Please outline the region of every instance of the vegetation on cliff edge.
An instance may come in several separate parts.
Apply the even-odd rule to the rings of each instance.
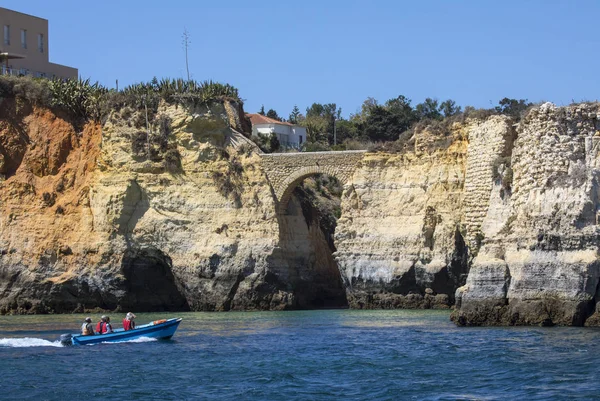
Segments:
[[[14,98],[34,105],[63,110],[75,118],[87,120],[100,120],[108,115],[112,111],[128,106],[138,110],[147,108],[153,111],[157,109],[159,102],[163,100],[171,104],[194,105],[204,104],[217,100],[232,100],[241,104],[243,103],[236,88],[230,85],[211,81],[198,82],[193,80],[173,79],[154,79],[150,82],[131,85],[121,90],[109,89],[97,83],[92,83],[89,79],[51,80],[43,78],[0,76],[0,102],[5,98]]]
[[[467,106],[464,110],[451,99],[440,102],[436,99],[427,98],[421,103],[413,105],[411,99],[401,95],[382,104],[370,97],[365,100],[359,110],[346,119],[341,116],[341,109],[334,103],[324,104],[314,103],[306,109],[306,114],[302,115],[296,105],[286,121],[306,127],[308,137],[301,150],[305,151],[352,150],[363,149],[396,153],[414,149],[415,142],[426,132],[428,137],[436,137],[429,149],[420,149],[431,151],[444,148],[450,144],[451,128],[455,122],[464,122],[469,118],[484,119],[492,115],[506,115],[518,122],[533,105],[525,99],[514,99],[504,98],[499,101],[497,106],[489,109],[477,109]],[[266,113],[273,118],[285,121],[272,108]],[[261,147],[266,151],[274,151],[265,146]],[[260,112],[264,113],[264,105]]]

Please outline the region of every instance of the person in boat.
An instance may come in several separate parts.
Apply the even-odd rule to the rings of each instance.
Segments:
[[[93,329],[92,320],[90,317],[86,317],[84,322],[82,325],[81,330],[81,334],[85,336],[91,335],[95,334]]]
[[[103,315],[101,318],[101,320],[97,323],[96,328],[97,335],[98,334],[104,334],[106,331],[106,324],[107,316]]]
[[[135,323],[134,319],[136,318],[135,314],[128,312],[126,316],[123,320],[123,325],[124,331],[132,330],[135,329]]]
[[[110,317],[107,316],[106,319],[104,328],[105,328],[104,334],[114,333],[113,332],[112,326],[110,322]]]

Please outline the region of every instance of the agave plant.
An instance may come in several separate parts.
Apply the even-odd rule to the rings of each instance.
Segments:
[[[49,87],[51,94],[51,105],[55,107],[63,108],[78,117],[98,119],[100,115],[101,104],[108,90],[97,82],[92,84],[89,79],[72,79],[66,80],[54,79],[49,82]]]
[[[155,78],[150,81],[130,85],[119,91],[113,89],[109,90],[97,82],[93,83],[88,79],[50,80],[33,80],[28,77],[1,77],[0,82],[0,97],[20,96],[30,101],[64,109],[75,116],[86,119],[100,119],[102,113],[107,113],[111,109],[128,106],[140,109],[146,108],[156,110],[161,99],[169,103],[188,102],[195,104],[201,104],[220,99],[232,99],[242,103],[238,91],[235,87],[210,80],[200,82],[192,80],[165,78],[160,79]]]

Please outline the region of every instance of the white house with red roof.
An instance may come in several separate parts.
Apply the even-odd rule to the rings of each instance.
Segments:
[[[247,115],[252,124],[252,135],[270,135],[275,133],[282,147],[287,148],[294,148],[299,149],[306,140],[306,128],[286,122],[279,121],[259,114],[253,114],[249,113]]]

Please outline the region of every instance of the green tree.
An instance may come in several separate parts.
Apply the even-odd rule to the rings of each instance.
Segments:
[[[496,106],[495,109],[499,113],[507,115],[519,120],[526,109],[530,107],[533,103],[528,102],[527,99],[510,99],[505,97],[499,101],[499,106]]]
[[[342,110],[334,103],[325,104],[313,103],[310,107],[306,109],[306,120],[310,120],[310,124],[314,129],[318,128],[322,131],[314,136],[321,138],[318,140],[326,140],[329,144],[333,144],[334,134],[334,119],[341,119],[341,114]],[[308,126],[306,125],[308,130]]]
[[[297,105],[294,105],[294,107],[292,111],[289,116],[288,121],[289,122],[292,124],[297,124],[299,123],[299,119],[301,115],[301,114]]]
[[[306,109],[306,117],[315,117],[313,116],[329,117],[333,118],[334,116],[337,118],[341,118],[341,112],[342,112],[341,108],[337,108],[336,103],[323,104],[317,103],[313,103],[310,107]]]
[[[319,116],[307,116],[301,123],[307,130],[307,142],[315,143],[318,142],[326,142],[327,138],[327,132],[328,122],[325,117]]]
[[[371,97],[368,97],[363,103],[361,106],[361,114],[365,116],[365,117],[369,115],[371,111],[374,107],[378,106],[378,102],[375,98]]]
[[[269,145],[271,152],[274,152],[279,150],[280,148],[280,143],[275,133],[271,133],[271,134],[269,138]]]
[[[267,117],[273,119],[280,121],[281,121],[281,119],[277,113],[274,109],[269,109],[266,114]]]
[[[461,107],[456,105],[456,101],[449,99],[443,102],[442,102],[439,108],[439,110],[443,113],[444,117],[449,117],[457,114],[461,112]]]
[[[385,106],[390,113],[394,116],[395,123],[398,124],[403,131],[409,129],[412,124],[417,120],[417,116],[414,110],[411,105],[411,100],[402,95],[401,95],[396,98],[391,99],[386,102]]]
[[[322,104],[318,103],[313,103],[311,106],[306,109],[306,116],[307,118],[312,117],[322,116],[324,112],[324,108]]]
[[[368,112],[364,124],[364,133],[370,140],[377,141],[393,141],[398,139],[401,133],[409,129],[417,119],[417,115],[411,104],[411,100],[402,95],[389,100],[383,106],[379,105],[367,105]]]
[[[438,101],[437,99],[426,98],[424,102],[417,105],[415,109],[417,116],[419,120],[428,119],[439,120],[443,118],[442,114],[440,113]]]
[[[397,139],[402,131],[401,131],[396,122],[392,113],[384,106],[379,105],[372,108],[365,122],[365,134],[370,140],[377,141],[392,141]]]
[[[354,114],[351,114],[349,120],[353,126],[353,130],[355,133],[355,138],[361,140],[367,140],[366,129],[366,122],[373,109],[378,106],[378,102],[374,97],[369,97],[362,103],[360,111]]]
[[[258,133],[258,135],[252,137],[252,139],[259,147],[263,151],[267,153],[277,152],[280,148],[280,143],[275,133],[266,134]]]
[[[261,108],[259,112],[257,113],[264,116],[265,114],[264,105],[261,105]]]
[[[352,121],[344,119],[336,120],[336,130],[337,140],[338,144],[350,139],[360,139],[360,124],[357,124]]]

